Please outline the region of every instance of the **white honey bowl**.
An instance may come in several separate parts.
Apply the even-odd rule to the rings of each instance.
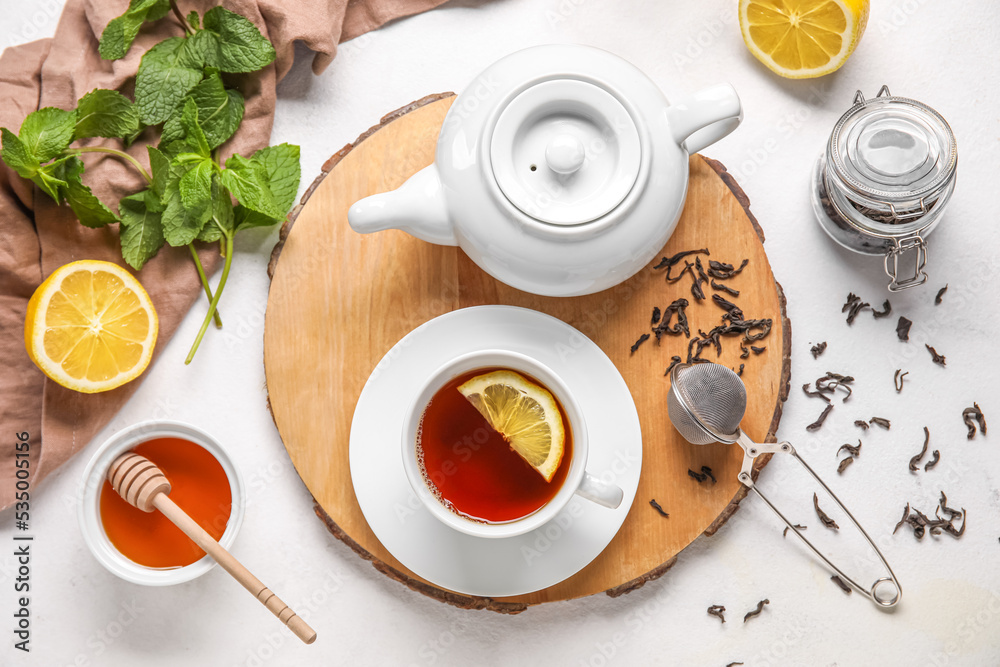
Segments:
[[[100,514],[100,498],[107,471],[114,460],[121,454],[144,442],[163,437],[178,437],[197,444],[213,455],[222,467],[229,481],[232,501],[231,511],[224,533],[218,541],[223,548],[230,549],[243,522],[246,505],[245,484],[241,473],[228,453],[216,439],[197,427],[179,421],[151,420],[138,423],[114,434],[100,446],[88,464],[84,473],[84,487],[78,511],[78,517],[85,542],[96,559],[108,570],[126,581],[149,586],[168,586],[193,580],[213,568],[217,564],[208,554],[193,563],[179,568],[153,568],[136,563],[125,556],[111,543],[104,529]]]

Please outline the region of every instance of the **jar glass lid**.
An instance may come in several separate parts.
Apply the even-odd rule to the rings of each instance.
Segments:
[[[641,144],[636,124],[622,103],[608,91],[592,83],[576,79],[555,79],[533,85],[514,98],[500,113],[492,134],[490,146],[490,160],[494,176],[505,197],[522,212],[541,222],[563,226],[576,225],[594,221],[610,212],[624,200],[635,184],[640,170]]]
[[[878,202],[919,205],[920,199],[929,204],[953,178],[957,161],[956,142],[951,128],[941,115],[931,108],[917,101],[901,97],[881,96],[866,101],[859,94],[860,102],[843,115],[833,130],[828,148],[835,175],[854,193],[866,199]]]

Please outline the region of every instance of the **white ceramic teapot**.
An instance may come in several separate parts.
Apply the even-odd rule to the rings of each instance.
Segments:
[[[633,276],[660,251],[677,224],[684,203],[688,180],[688,156],[726,136],[743,120],[740,100],[730,84],[716,85],[670,105],[657,86],[636,67],[607,51],[580,45],[545,45],[516,52],[491,65],[454,102],[445,119],[437,142],[435,163],[417,173],[395,191],[368,197],[354,204],[348,214],[350,226],[360,234],[395,228],[435,244],[460,246],[483,270],[504,283],[525,291],[548,296],[576,296],[604,290]]]

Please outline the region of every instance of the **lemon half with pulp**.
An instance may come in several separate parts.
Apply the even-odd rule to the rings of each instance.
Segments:
[[[42,372],[58,384],[83,393],[96,393],[116,388],[140,375],[149,364],[158,333],[158,319],[150,298],[138,280],[123,268],[113,263],[94,260],[83,260],[64,265],[52,273],[35,291],[28,304],[25,326],[25,344],[29,356]]]

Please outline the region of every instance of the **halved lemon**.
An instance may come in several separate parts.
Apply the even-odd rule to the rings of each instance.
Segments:
[[[515,452],[548,481],[552,480],[563,458],[565,447],[565,432],[558,404],[548,390],[513,371],[494,371],[474,377],[458,387],[459,392],[478,410],[494,429],[500,433]]]
[[[52,380],[63,386],[84,393],[94,393],[110,390],[130,381],[142,373],[150,361],[158,332],[158,319],[150,298],[138,280],[127,271],[114,263],[92,260],[83,260],[67,264],[57,269],[38,287],[29,301],[25,326],[25,345],[30,358]]]
[[[771,70],[786,78],[813,78],[833,72],[842,66],[853,52],[864,31],[869,16],[869,0],[739,0],[739,20],[744,41],[753,55]]]

